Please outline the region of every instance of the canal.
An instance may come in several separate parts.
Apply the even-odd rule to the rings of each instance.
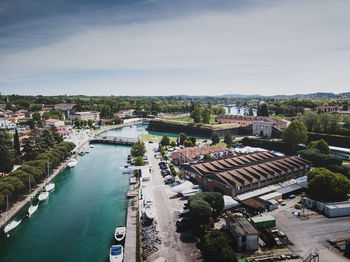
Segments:
[[[16,216],[23,218],[22,224],[11,233],[11,238],[6,238],[2,233],[0,239],[0,261],[76,261],[109,261],[108,256],[110,246],[114,243],[114,230],[116,226],[125,224],[127,205],[126,194],[129,188],[129,180],[127,175],[121,173],[120,166],[125,165],[131,147],[100,144],[96,144],[90,153],[77,157],[78,163],[76,167],[62,171],[55,179],[56,187],[47,200],[40,204],[38,211],[29,219],[25,217],[26,207]],[[126,127],[114,130],[109,130],[104,134],[109,135],[128,137],[136,137],[140,134],[146,133],[144,124],[131,127]]]

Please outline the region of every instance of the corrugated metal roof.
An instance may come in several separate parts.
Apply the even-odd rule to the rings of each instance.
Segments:
[[[252,222],[257,223],[269,221],[275,221],[275,218],[274,217],[270,215],[265,215],[267,216],[262,216],[252,217],[251,220]]]

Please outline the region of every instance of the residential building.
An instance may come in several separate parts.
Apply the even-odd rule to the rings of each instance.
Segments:
[[[211,146],[193,147],[189,147],[182,149],[178,149],[172,153],[171,157],[171,161],[175,164],[177,165],[181,165],[184,163],[188,163],[196,161],[201,161],[204,159],[204,155],[206,154],[210,155],[211,158],[215,159],[229,156],[231,154],[232,156],[232,150],[223,145],[219,145],[221,146]]]
[[[273,126],[277,128],[282,130],[286,128],[287,127],[289,122],[287,121],[277,119],[269,117],[255,116],[230,115],[226,114],[224,115],[220,115],[216,116],[215,121],[221,124],[230,124],[234,123],[238,124],[242,127],[244,127],[252,125],[254,121],[267,121],[273,123]]]
[[[66,119],[70,119],[72,114],[76,113],[75,112],[74,106],[77,104],[73,103],[70,103],[72,104],[56,104],[54,107],[54,109],[61,111],[64,114],[65,118]]]
[[[45,120],[45,128],[50,128],[54,126],[57,128],[63,126],[65,126],[64,121],[56,119],[49,119]]]
[[[75,114],[71,115],[71,120],[84,120],[88,121],[89,120],[94,120],[92,121],[96,122],[100,120],[100,112],[93,111],[90,111],[86,112],[76,112]]]
[[[126,110],[121,110],[118,112],[114,114],[115,119],[116,117],[123,118],[128,117],[132,117],[135,111],[134,109],[130,109]]]
[[[16,122],[9,120],[11,119],[4,118],[0,118],[0,128],[3,128],[12,129],[16,128],[17,124],[16,126]]]
[[[271,184],[282,182],[292,178],[296,178],[305,175],[309,170],[311,165],[308,161],[295,156],[279,156],[270,152],[266,151],[264,152],[252,153],[226,157],[227,158],[217,159],[200,163],[196,163],[184,165],[184,179],[189,180],[201,186],[204,191],[211,191],[220,192],[226,195],[234,196],[238,194],[244,193],[252,190],[261,188]]]
[[[316,107],[315,110],[316,112],[325,113],[330,113],[334,112],[341,111],[343,107],[341,106],[318,106],[320,107]]]
[[[250,222],[244,217],[239,217],[231,214],[225,217],[226,223],[226,228],[231,234],[234,240],[234,247],[235,251],[241,252],[250,251],[254,251],[258,250],[258,241],[259,239],[258,232]]]

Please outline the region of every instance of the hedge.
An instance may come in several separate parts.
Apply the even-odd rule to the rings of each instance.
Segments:
[[[314,166],[319,167],[325,167],[327,168],[333,166],[342,166],[342,159],[332,156],[325,154],[323,154],[313,150],[301,150],[297,153],[301,155],[301,157],[312,162]]]
[[[308,142],[324,139],[330,146],[349,147],[350,147],[350,136],[339,135],[335,134],[328,134],[320,133],[308,132]]]

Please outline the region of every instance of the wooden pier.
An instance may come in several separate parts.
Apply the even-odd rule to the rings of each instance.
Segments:
[[[121,145],[125,145],[130,146],[136,143],[138,140],[139,139],[135,138],[117,137],[113,136],[100,136],[92,138],[88,141],[91,143],[101,143],[108,144]]]

